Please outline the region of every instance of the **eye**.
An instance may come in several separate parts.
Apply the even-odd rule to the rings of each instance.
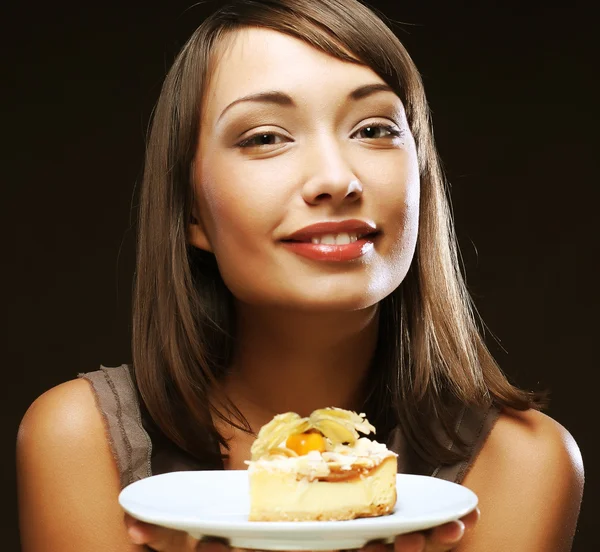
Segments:
[[[282,139],[286,138],[281,135],[275,133],[269,132],[262,132],[251,136],[245,139],[241,142],[236,145],[241,148],[246,148],[268,146],[276,145],[278,143],[273,140],[278,138]]]
[[[403,131],[393,125],[387,125],[379,123],[373,123],[366,125],[357,131],[355,134],[364,133],[365,135],[364,137],[368,139],[389,138],[395,138],[400,137],[403,133]]]
[[[288,139],[280,134],[270,132],[261,132],[248,137],[236,145],[241,148],[258,148],[276,145]],[[355,134],[364,133],[366,139],[395,138],[400,137],[404,132],[393,125],[387,125],[379,123],[373,123],[365,126],[357,131]]]

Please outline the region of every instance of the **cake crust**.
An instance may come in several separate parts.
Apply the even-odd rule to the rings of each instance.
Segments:
[[[283,512],[279,514],[271,513],[256,514],[249,517],[250,521],[344,521],[361,518],[370,517],[378,517],[392,513],[393,506],[382,504],[377,505],[373,505],[359,509],[344,507],[336,509],[312,514],[304,512]]]

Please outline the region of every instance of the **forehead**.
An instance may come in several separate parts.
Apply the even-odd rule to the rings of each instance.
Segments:
[[[207,116],[214,117],[233,101],[242,96],[268,90],[282,90],[301,100],[310,101],[316,98],[323,102],[328,98],[334,101],[347,95],[349,91],[363,84],[385,82],[369,67],[344,61],[329,55],[294,37],[268,29],[256,28],[245,28],[236,31],[222,42],[215,57],[204,99],[204,111]]]

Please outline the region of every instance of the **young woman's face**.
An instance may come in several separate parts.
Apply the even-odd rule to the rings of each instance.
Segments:
[[[419,174],[415,146],[401,101],[392,91],[360,88],[386,83],[369,68],[335,59],[301,41],[275,31],[253,28],[237,32],[221,57],[211,77],[202,106],[201,131],[194,167],[195,221],[188,230],[191,244],[214,253],[225,283],[238,300],[249,304],[313,310],[354,310],[374,305],[401,284],[412,259],[417,237],[419,193]],[[313,227],[298,236],[297,231],[322,222],[346,225]],[[251,101],[236,101],[247,96],[269,92],[269,96]]]

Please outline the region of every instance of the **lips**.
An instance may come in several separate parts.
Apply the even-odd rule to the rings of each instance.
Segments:
[[[304,242],[308,243],[312,242],[313,238],[320,238],[327,235],[346,234],[355,234],[359,239],[364,237],[371,236],[377,233],[377,228],[375,223],[354,219],[336,222],[330,221],[316,223],[305,227],[295,232],[282,240],[285,242]]]
[[[282,243],[287,249],[296,254],[315,261],[324,261],[343,262],[356,260],[368,254],[374,247],[375,238],[379,232],[374,223],[357,220],[347,220],[339,222],[321,222],[306,227],[292,234],[287,238],[283,239]],[[341,240],[337,240],[341,236],[345,237]],[[331,242],[332,237],[335,243]]]

